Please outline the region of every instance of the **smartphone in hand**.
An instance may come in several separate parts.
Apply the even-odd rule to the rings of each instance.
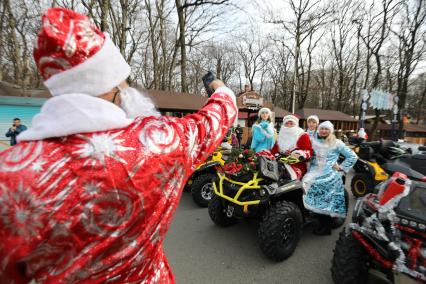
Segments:
[[[213,94],[215,90],[211,89],[209,85],[215,80],[215,77],[211,71],[210,71],[202,77],[203,84],[209,97]]]

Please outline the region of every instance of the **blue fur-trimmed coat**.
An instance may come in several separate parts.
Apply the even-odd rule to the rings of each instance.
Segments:
[[[252,138],[251,149],[253,149],[256,153],[265,150],[271,150],[274,145],[275,141],[274,136],[274,129],[272,124],[267,121],[263,121],[258,124],[257,123],[253,125],[252,129],[253,135],[252,133]]]
[[[348,172],[353,167],[357,160],[357,155],[340,140],[336,139],[335,145],[329,145],[323,140],[313,137],[312,142],[314,153],[308,173],[303,177],[303,185],[306,193],[303,199],[305,208],[316,213],[321,214],[328,215],[332,217],[346,217],[346,208],[344,196],[344,185],[342,181],[341,173],[332,168],[337,162],[341,154],[345,157],[343,163],[339,165],[344,172]]]

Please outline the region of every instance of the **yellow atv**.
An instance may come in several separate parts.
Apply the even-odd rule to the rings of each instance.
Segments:
[[[282,261],[291,256],[296,248],[302,233],[302,227],[314,220],[314,214],[305,209],[303,203],[303,192],[302,182],[294,178],[294,173],[289,164],[301,162],[298,158],[279,156],[275,159],[263,156],[257,158],[258,164],[255,171],[242,171],[237,174],[217,172],[218,178],[214,184],[214,194],[208,206],[209,215],[212,221],[217,225],[225,227],[235,224],[239,219],[254,218],[259,219],[258,240],[261,249],[268,258],[275,261]],[[333,227],[341,226],[346,218],[335,218]],[[344,197],[347,201],[347,193]]]
[[[359,158],[353,168],[355,173],[351,181],[351,190],[354,196],[357,198],[365,196],[368,193],[372,193],[372,192],[376,185],[388,179],[389,175],[386,172],[374,158],[374,151],[378,151],[378,149],[374,149],[368,146],[372,143],[370,142],[365,142],[362,140],[352,139],[351,144],[355,146],[354,150],[357,154]]]
[[[261,155],[258,159],[258,170],[249,172],[234,174],[217,173],[218,178],[214,185],[214,195],[210,201],[208,209],[211,220],[219,226],[229,226],[235,223],[240,219],[254,217],[260,219],[258,234],[259,243],[264,254],[274,261],[282,261],[289,257],[295,249],[301,236],[304,217],[304,210],[302,198],[303,192],[301,181],[291,178],[291,169],[288,164],[293,158],[280,157],[276,160]]]
[[[216,171],[216,166],[223,166],[225,163],[224,157],[222,153],[222,149],[218,148],[204,163],[200,164],[188,180],[186,186],[191,193],[195,203],[201,207],[207,207],[212,197],[213,193],[213,181],[217,178]]]

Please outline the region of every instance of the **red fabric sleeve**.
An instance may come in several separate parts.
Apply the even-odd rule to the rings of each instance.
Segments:
[[[198,111],[197,113],[191,114],[179,119],[179,122],[183,128],[182,134],[186,136],[185,153],[188,157],[187,161],[193,170],[208,157],[222,141],[229,128],[235,120],[237,116],[237,107],[235,101],[235,97],[231,90],[227,88],[220,88],[212,95],[203,108]]]
[[[310,138],[308,134],[307,133],[303,133],[299,138],[296,144],[296,148],[298,151],[302,151],[303,155],[305,159],[311,159],[311,158],[313,155],[313,150]]]
[[[279,148],[278,143],[275,143],[272,149],[271,148],[271,153],[274,155],[278,153],[279,153]]]

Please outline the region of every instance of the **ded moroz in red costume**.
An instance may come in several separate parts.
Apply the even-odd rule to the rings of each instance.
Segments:
[[[304,160],[298,163],[287,166],[288,169],[293,179],[301,179],[307,171],[307,161],[313,156],[313,151],[309,135],[302,129],[298,126],[299,120],[296,116],[292,115],[287,115],[283,120],[283,124],[280,130],[277,141],[275,145],[272,150],[273,153],[281,152],[287,155],[294,153],[298,154],[304,158]],[[293,121],[295,125],[294,127],[286,127],[285,124],[288,121]]]
[[[237,116],[234,93],[225,87],[218,88],[199,112],[180,118],[159,116],[150,100],[129,87],[121,92],[122,100],[129,105],[129,100],[144,107],[142,115],[133,119],[129,107],[122,109],[108,101],[95,97],[111,90],[128,77],[130,69],[108,36],[102,33],[84,16],[65,9],[56,8],[46,11],[34,53],[35,60],[47,86],[53,95],[43,106],[40,113],[34,117],[32,128],[18,137],[19,144],[0,153],[0,283],[27,283],[34,279],[37,283],[103,283],[107,281],[115,283],[173,283],[174,279],[163,250],[162,243],[178,204],[185,181],[193,171],[219,144]]]

